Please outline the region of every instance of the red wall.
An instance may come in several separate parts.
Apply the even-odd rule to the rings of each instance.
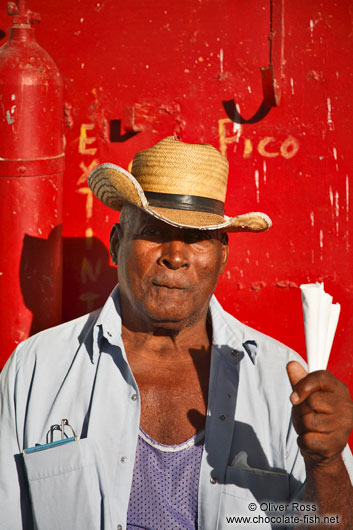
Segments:
[[[273,336],[304,354],[304,339],[299,284],[324,280],[326,289],[343,307],[328,368],[353,388],[352,350],[353,334],[352,299],[353,279],[352,266],[353,248],[351,222],[353,152],[350,145],[352,114],[353,7],[349,0],[284,1],[283,36],[281,41],[280,1],[274,2],[273,40],[273,62],[283,93],[279,107],[264,113],[260,68],[269,64],[270,1],[266,0],[233,1],[202,0],[154,1],[32,0],[29,7],[41,13],[42,21],[36,30],[37,40],[54,59],[64,78],[66,109],[66,170],[64,186],[64,257],[63,320],[68,320],[101,305],[114,285],[116,273],[110,262],[107,247],[111,224],[117,220],[117,215],[98,202],[87,189],[86,176],[99,162],[113,162],[127,168],[135,152],[150,146],[167,135],[177,134],[184,141],[210,143],[224,151],[230,163],[229,189],[225,213],[232,215],[249,211],[265,211],[273,220],[273,227],[267,234],[231,234],[231,253],[228,269],[219,283],[217,294],[224,307],[243,321]],[[4,43],[10,22],[2,5],[0,24]],[[235,103],[244,123],[233,123],[226,113]],[[131,132],[132,124],[127,115],[135,112],[135,133]],[[3,352],[4,361],[11,352]]]

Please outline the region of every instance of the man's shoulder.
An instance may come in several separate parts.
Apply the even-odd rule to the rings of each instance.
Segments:
[[[274,363],[279,362],[287,362],[291,360],[296,360],[305,366],[304,360],[298,353],[288,346],[276,339],[260,331],[245,324],[239,320],[230,313],[223,309],[221,305],[216,300],[217,306],[217,310],[220,311],[230,333],[234,335],[235,339],[244,349],[252,360],[256,357],[258,362]]]
[[[60,355],[60,357],[70,356],[83,342],[89,342],[89,338],[91,334],[95,323],[100,313],[101,309],[97,310],[69,321],[39,332],[20,343],[15,351],[18,357],[33,356],[37,359],[43,356],[50,357]]]
[[[21,394],[26,393],[22,390],[30,391],[31,381],[37,379],[42,382],[50,380],[54,387],[62,380],[78,353],[84,364],[91,364],[94,325],[101,310],[90,313],[40,332],[20,343],[9,358],[1,373],[1,385],[14,385]]]

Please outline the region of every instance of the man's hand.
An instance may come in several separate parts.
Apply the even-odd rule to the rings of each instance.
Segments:
[[[293,424],[298,434],[298,445],[305,460],[306,472],[306,482],[303,500],[313,502],[317,505],[321,516],[333,514],[337,516],[340,530],[353,530],[353,490],[351,482],[341,455],[353,426],[353,404],[347,386],[327,371],[318,371],[308,374],[298,362],[292,361],[287,364],[287,371],[293,390],[290,398],[293,405],[292,414]],[[321,521],[310,525],[299,526],[300,530],[322,530]]]
[[[299,362],[293,361],[287,364],[287,371],[293,390],[290,398],[293,405],[292,414],[293,424],[298,435],[298,445],[307,465],[312,466],[330,463],[339,457],[346,444],[353,427],[353,403],[350,397],[348,387],[329,372],[325,371],[318,371],[308,374]]]

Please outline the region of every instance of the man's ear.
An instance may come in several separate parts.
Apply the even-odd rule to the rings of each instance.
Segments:
[[[121,229],[120,225],[118,223],[114,224],[111,230],[110,237],[110,254],[114,265],[118,265],[118,252],[120,241],[121,233]]]
[[[224,271],[227,263],[229,252],[228,237],[227,233],[224,233],[222,237],[222,260],[221,269],[220,273],[222,274]]]

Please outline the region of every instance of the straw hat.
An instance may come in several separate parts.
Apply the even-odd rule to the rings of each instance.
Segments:
[[[89,176],[88,183],[92,191],[106,206],[119,211],[126,204],[132,204],[142,209],[151,215],[173,226],[205,230],[221,228],[229,232],[245,231],[256,232],[267,230],[272,224],[270,218],[264,213],[254,212],[228,217],[224,215],[224,204],[226,193],[228,174],[228,160],[209,144],[189,144],[167,137],[152,147],[136,154],[133,160],[131,173],[114,164],[104,163],[95,168]]]

